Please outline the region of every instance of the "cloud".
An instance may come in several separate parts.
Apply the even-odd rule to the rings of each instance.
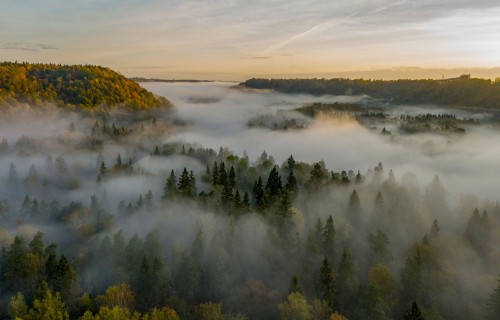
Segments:
[[[22,42],[6,42],[8,43],[3,42],[5,43],[0,43],[0,50],[10,50],[29,51],[36,52],[46,50],[60,50],[57,47],[49,44],[30,43]]]

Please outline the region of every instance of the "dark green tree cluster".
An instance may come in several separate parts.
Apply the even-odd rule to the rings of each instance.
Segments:
[[[357,95],[365,94],[378,99],[383,99],[390,103],[401,104],[432,104],[500,108],[500,87],[488,79],[469,79],[463,78],[450,81],[428,80],[373,80],[336,78],[332,79],[257,79],[253,78],[240,84],[249,88],[262,89],[272,89],[280,92],[291,93],[306,93],[316,95],[323,95],[327,94],[338,95],[352,94]]]

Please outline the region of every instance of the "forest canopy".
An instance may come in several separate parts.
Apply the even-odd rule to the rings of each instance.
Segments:
[[[500,81],[493,81],[486,79],[469,78],[464,76],[459,78],[440,80],[374,80],[333,78],[335,79],[260,79],[256,78],[250,79],[240,84],[245,87],[255,89],[271,89],[279,92],[290,93],[303,93],[315,95],[367,95],[376,99],[383,99],[386,103],[397,104],[434,104],[454,106],[462,106],[496,108],[500,108]]]
[[[84,65],[36,64],[29,63],[3,62],[0,65],[0,105],[13,105],[17,103],[26,103],[40,105],[46,102],[54,103],[60,107],[69,107],[73,106],[88,109],[96,109],[102,107],[114,107],[118,106],[132,110],[139,110],[150,109],[160,106],[170,106],[169,101],[162,97],[158,97],[140,86],[135,82],[108,68],[99,66]]]

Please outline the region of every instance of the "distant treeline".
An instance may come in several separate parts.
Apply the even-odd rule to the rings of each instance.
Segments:
[[[345,79],[341,78],[335,79],[258,79],[254,78],[240,84],[246,87],[257,89],[270,89],[281,92],[290,93],[305,93],[315,95],[329,94],[334,95],[368,95],[374,98],[382,99],[389,103],[400,104],[433,104],[477,107],[500,108],[500,80],[493,81],[485,79],[458,79],[449,81],[431,80],[393,80],[389,81],[383,80]]]
[[[149,78],[137,77],[133,77],[129,79],[138,82],[165,82],[169,83],[178,82],[191,83],[210,82],[215,82],[212,80],[205,80],[185,79],[169,79]]]
[[[137,83],[106,67],[87,65],[69,65],[41,64],[2,62],[0,66],[0,104],[14,104],[18,102],[39,105],[45,102],[55,103],[59,106],[73,106],[91,109],[103,106],[110,107],[120,106],[132,110],[150,109],[162,105],[170,105],[167,99],[157,97],[152,93],[140,87]]]

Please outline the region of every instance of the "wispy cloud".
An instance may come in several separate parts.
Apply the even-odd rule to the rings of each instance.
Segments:
[[[29,51],[36,52],[44,50],[58,50],[59,48],[49,44],[38,44],[34,43],[18,42],[11,42],[1,43],[0,41],[0,50],[8,50]]]

